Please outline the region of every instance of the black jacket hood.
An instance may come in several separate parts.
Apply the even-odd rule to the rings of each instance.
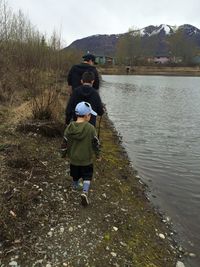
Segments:
[[[94,88],[92,86],[88,85],[84,85],[80,86],[77,90],[79,90],[79,95],[84,97],[88,97],[92,95],[93,93],[94,95]]]

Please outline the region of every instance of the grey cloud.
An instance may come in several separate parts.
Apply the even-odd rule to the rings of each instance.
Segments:
[[[188,2],[184,2],[181,0],[162,0],[158,1],[140,0],[100,0],[96,1],[92,0],[86,0],[83,2],[71,0],[8,0],[9,5],[15,9],[20,8],[27,14],[32,22],[37,25],[38,29],[50,35],[54,29],[61,30],[62,32],[62,37],[68,45],[74,40],[96,34],[105,34],[120,33],[128,31],[129,28],[133,26],[140,28],[150,25],[150,24],[157,25],[164,23],[172,25],[180,25],[185,23],[192,24],[200,29],[200,17],[198,13],[200,9],[200,4],[199,0],[191,0]]]

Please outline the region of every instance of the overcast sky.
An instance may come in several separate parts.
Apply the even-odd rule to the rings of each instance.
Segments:
[[[79,0],[7,0],[8,4],[14,11],[21,9],[23,12],[38,29],[42,33],[46,33],[49,37],[54,30],[61,33],[62,39],[65,45],[68,45],[72,42],[78,39],[97,34],[102,34],[125,33],[130,27],[138,28],[142,28],[149,25],[156,25],[165,24],[174,25],[191,24],[200,29],[200,0],[191,0],[187,1],[181,0],[102,0],[87,0],[83,1]]]

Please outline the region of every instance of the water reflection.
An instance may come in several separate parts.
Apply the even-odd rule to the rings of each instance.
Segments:
[[[101,95],[103,100],[107,106],[109,116],[114,123],[117,129],[123,137],[124,145],[134,166],[146,182],[151,188],[153,194],[157,196],[153,201],[164,209],[172,218],[186,244],[188,245],[188,249],[194,252],[198,255],[200,244],[200,217],[199,213],[200,207],[200,161],[200,125],[199,121],[200,113],[200,92],[199,87],[200,81],[200,77],[173,77],[151,76],[125,76],[103,76],[104,81],[101,90]],[[197,257],[192,263],[192,267],[200,266],[200,259]],[[194,247],[189,244],[194,242]]]

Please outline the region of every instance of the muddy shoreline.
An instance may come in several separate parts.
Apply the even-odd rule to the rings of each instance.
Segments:
[[[45,131],[41,130],[39,123],[30,121],[38,127],[30,127],[30,123],[27,119],[13,123],[9,123],[9,119],[14,116],[14,112],[4,108],[1,112],[2,118],[0,131],[1,141],[0,159],[1,163],[1,195],[0,199],[1,205],[0,266],[44,266],[48,267],[57,266],[129,266],[139,267],[144,266],[171,267],[176,265],[177,258],[182,256],[184,252],[178,251],[178,245],[173,236],[173,229],[169,218],[165,218],[154,209],[146,194],[146,187],[137,176],[130,164],[127,154],[121,144],[121,138],[105,114],[101,123],[100,137],[102,144],[102,161],[95,164],[95,173],[90,194],[91,204],[86,210],[81,207],[79,193],[75,194],[71,191],[71,179],[66,172],[68,168],[68,162],[60,158],[58,151],[62,138],[61,136],[46,136]],[[53,123],[52,127],[55,132],[60,126]]]

